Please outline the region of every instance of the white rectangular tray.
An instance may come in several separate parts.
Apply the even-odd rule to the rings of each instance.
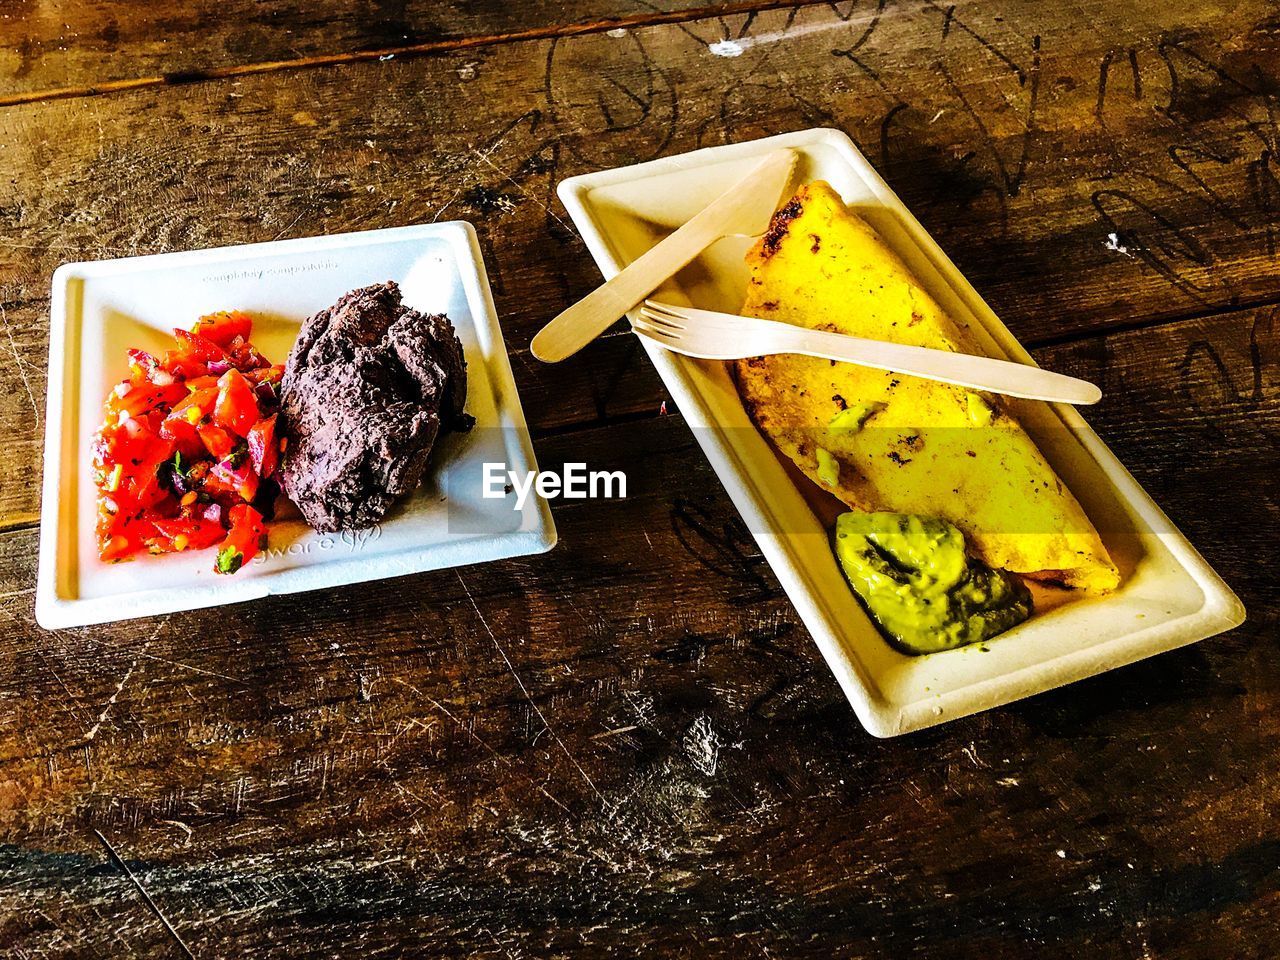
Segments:
[[[555,545],[555,528],[546,502],[531,496],[519,512],[513,500],[481,497],[481,464],[495,461],[521,472],[537,469],[474,231],[466,222],[451,222],[161,255],[63,265],[53,277],[44,480],[36,612],[40,625],[51,629],[166,613],[541,552]],[[283,363],[303,321],[351,289],[388,280],[399,282],[408,306],[447,314],[455,325],[469,365],[467,411],[477,419],[472,432],[446,437],[433,452],[424,486],[371,530],[329,535],[315,534],[293,511],[269,527],[269,550],[232,577],[214,574],[212,550],[107,564],[97,560],[94,533],[96,491],[90,479],[90,440],[101,422],[106,391],[127,374],[127,348],[164,350],[174,327],[188,328],[201,313],[238,308],[255,316],[253,342],[271,361]]]
[[[986,644],[919,657],[901,655],[877,634],[840,571],[826,530],[779,459],[749,421],[723,364],[693,360],[670,353],[645,340],[646,350],[866,729],[881,738],[913,731],[1041,692],[1232,628],[1244,620],[1243,606],[1072,407],[1037,405],[1026,427],[1097,525],[1125,577],[1121,588],[1109,597],[1076,600],[1036,616]],[[971,323],[990,355],[1031,363],[1031,358],[851,142],[838,130],[815,129],[574,177],[559,184],[559,194],[604,275],[609,278],[744,175],[758,156],[784,146],[798,151],[798,181],[826,180],[879,231],[935,298],[954,315]],[[737,312],[743,302],[748,273],[742,258],[751,240],[731,237],[715,245],[662,292],[663,298],[683,297],[699,307]]]

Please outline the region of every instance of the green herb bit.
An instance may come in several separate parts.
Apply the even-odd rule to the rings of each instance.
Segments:
[[[240,569],[243,563],[243,555],[235,546],[227,546],[218,551],[215,568],[218,574],[234,574]]]
[[[854,404],[849,406],[835,414],[828,423],[828,430],[837,431],[858,432],[863,428],[868,420],[886,406],[883,402],[871,402]]]

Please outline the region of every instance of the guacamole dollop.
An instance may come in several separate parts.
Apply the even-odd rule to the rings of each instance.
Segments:
[[[1033,609],[1031,594],[1023,582],[1002,570],[994,569],[966,553],[963,532],[945,519],[886,512],[852,512],[841,515],[836,522],[835,542],[837,555],[845,574],[870,615],[893,643],[912,655],[937,652],[988,639],[1028,619]]]

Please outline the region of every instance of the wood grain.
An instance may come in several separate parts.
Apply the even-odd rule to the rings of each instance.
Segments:
[[[15,357],[0,375],[0,527],[31,522],[35,514],[49,274],[60,261],[219,245],[455,217],[473,219],[481,231],[509,344],[520,352],[535,329],[599,279],[552,191],[566,175],[700,146],[825,123],[848,130],[1016,333],[1034,343],[1138,325],[1276,297],[1272,93],[1276,36],[1268,7],[1204,5],[1177,18],[1135,10],[1121,18],[1097,3],[1058,10],[1010,3],[998,20],[978,5],[941,8],[854,4],[772,11],[551,41],[530,42],[417,60],[329,67],[7,108],[0,118],[0,231],[9,242],[0,255],[0,346]],[[561,371],[553,376],[522,363],[519,386],[534,395],[541,375],[559,391]],[[580,410],[592,400],[559,392],[560,409]]]
[[[0,356],[0,509],[0,943],[18,957],[174,955],[176,946],[90,832],[102,830],[198,956],[776,956],[1072,960],[1270,956],[1280,915],[1280,673],[1274,653],[1280,609],[1280,343],[1275,241],[1280,195],[1276,172],[1279,21],[1273,4],[1032,3],[826,3],[614,29],[603,18],[675,11],[677,3],[271,5],[199,2],[165,16],[166,46],[143,5],[22,0],[1,22],[0,97],[156,76],[141,89],[0,107]],[[888,742],[864,734],[741,522],[632,337],[614,331],[570,362],[548,369],[526,352],[532,331],[599,280],[553,192],[559,179],[588,170],[819,124],[846,129],[1042,364],[1101,383],[1106,395],[1089,420],[1247,604],[1251,619],[1233,633],[987,714]],[[45,634],[32,621],[49,276],[59,262],[456,218],[478,226],[540,462],[627,470],[628,500],[554,505],[562,542],[546,556],[105,627]],[[401,29],[433,55],[367,60]],[[546,29],[564,36],[501,42],[503,32]],[[271,64],[334,55],[343,65]]]
[[[209,76],[304,67],[322,63],[422,55],[530,39],[580,35],[625,27],[782,7],[778,0],[657,0],[575,0],[571,3],[535,0],[514,5],[493,0],[442,3],[423,0],[364,0],[344,4],[260,3],[249,0],[204,0],[161,7],[145,1],[24,0],[0,17],[0,103],[92,93],[169,83],[190,83]]]
[[[863,733],[679,417],[668,416],[546,437],[537,446],[544,466],[569,458],[628,471],[634,495],[623,501],[555,505],[562,541],[548,556],[102,628],[44,634],[31,623],[34,533],[0,534],[0,669],[8,707],[0,717],[0,779],[6,887],[0,889],[0,939],[25,951],[164,951],[166,935],[104,859],[88,828],[108,835],[199,957],[250,952],[272,956],[503,953],[549,956],[658,949],[668,955],[1034,957],[1245,956],[1274,929],[1280,886],[1272,799],[1280,774],[1280,674],[1270,650],[1280,604],[1273,575],[1280,535],[1271,447],[1280,423],[1280,373],[1274,335],[1278,309],[1235,312],[1046,348],[1039,359],[1101,381],[1109,393],[1091,419],[1244,599],[1252,618],[1242,630],[1057,692],[904,739],[878,742]]]

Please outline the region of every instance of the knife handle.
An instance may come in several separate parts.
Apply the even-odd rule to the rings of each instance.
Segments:
[[[561,361],[577,352],[645,298],[717,240],[732,233],[760,234],[766,226],[778,193],[786,183],[795,162],[793,150],[780,150],[769,154],[719,200],[709,205],[602,285],[555,317],[536,334],[531,343],[531,351],[537,359],[550,363]],[[762,199],[757,188],[760,183],[780,179],[762,216]]]
[[[559,314],[536,334],[531,343],[531,351],[536,358],[545,362],[558,362],[577,352],[691,261],[721,236],[720,232],[695,223],[691,220],[668,238],[668,242],[659,243],[647,251],[611,279]]]

